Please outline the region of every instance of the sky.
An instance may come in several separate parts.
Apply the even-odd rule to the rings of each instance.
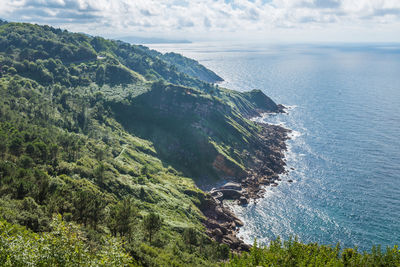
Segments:
[[[194,41],[288,42],[400,42],[400,0],[0,0],[0,18],[11,21],[46,24],[76,32],[82,32],[112,38],[131,36],[183,39]]]

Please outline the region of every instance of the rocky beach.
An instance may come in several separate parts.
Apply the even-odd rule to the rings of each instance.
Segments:
[[[232,250],[239,251],[248,251],[251,246],[245,243],[237,237],[238,230],[244,224],[230,209],[224,202],[229,201],[235,205],[246,205],[251,201],[255,201],[263,196],[266,186],[278,186],[278,182],[281,181],[280,175],[286,172],[285,167],[285,152],[287,149],[286,142],[289,138],[290,130],[280,126],[257,122],[261,127],[259,147],[254,156],[254,165],[247,168],[245,178],[237,179],[233,179],[216,188],[209,190],[210,195],[202,212],[206,217],[204,224],[206,226],[208,235],[215,240],[229,245]],[[279,112],[284,112],[282,105]],[[286,182],[293,182],[289,180]]]

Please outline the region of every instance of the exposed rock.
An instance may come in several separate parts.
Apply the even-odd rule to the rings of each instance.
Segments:
[[[243,195],[246,195],[246,198],[256,199],[262,197],[264,192],[263,187],[265,185],[277,186],[276,182],[282,180],[278,175],[285,173],[284,151],[286,150],[286,146],[285,142],[288,138],[289,130],[279,126],[260,123],[258,124],[263,127],[262,129],[261,137],[265,144],[260,145],[260,151],[257,152],[257,164],[251,168],[248,169],[248,174],[246,178],[242,180]]]
[[[237,177],[240,179],[244,177],[245,177],[246,173],[240,168],[235,164],[234,165],[231,161],[221,154],[218,154],[214,160],[212,164],[215,170],[223,176],[228,177]]]
[[[217,237],[222,237],[223,235],[222,231],[218,228],[215,228],[212,232],[213,235]]]
[[[248,250],[248,248],[244,242],[236,237],[237,227],[235,226],[242,226],[243,224],[228,208],[224,207],[222,203],[218,203],[214,198],[208,195],[202,202],[199,207],[203,213],[207,217],[203,222],[207,229],[207,234],[213,239],[219,242],[229,245],[232,250],[239,251]]]
[[[240,227],[244,225],[242,221],[240,219],[236,219],[238,220],[235,220],[235,223],[237,227]]]
[[[237,251],[248,251],[250,246],[246,244],[236,236],[237,228],[243,226],[243,223],[227,208],[223,205],[223,200],[228,199],[236,200],[242,205],[248,204],[250,199],[256,200],[262,197],[265,192],[262,186],[269,185],[273,187],[279,186],[276,182],[282,179],[278,176],[285,172],[284,152],[286,148],[285,142],[288,138],[288,130],[280,126],[270,125],[260,123],[261,129],[259,149],[252,155],[247,155],[252,158],[253,165],[243,172],[230,167],[230,162],[220,154],[213,162],[215,169],[237,179],[242,182],[229,182],[217,189],[213,188],[210,192],[211,196],[205,199],[200,208],[206,217],[204,224],[207,228],[208,235],[215,240],[229,245],[232,250]],[[284,112],[283,107],[278,105],[280,112]]]
[[[248,199],[247,198],[242,196],[242,197],[239,198],[239,201],[241,205],[247,205],[248,203]]]
[[[239,199],[241,196],[242,198],[242,192],[237,190],[229,189],[223,189],[219,190],[223,195],[222,199],[234,199],[232,200]]]
[[[230,189],[240,191],[242,190],[241,184],[233,182],[229,182],[225,184],[226,185],[221,186],[221,189]]]
[[[228,244],[231,248],[236,249],[238,249],[243,241],[239,239],[234,235],[230,234],[229,234],[225,236],[224,237],[222,240],[223,243]]]

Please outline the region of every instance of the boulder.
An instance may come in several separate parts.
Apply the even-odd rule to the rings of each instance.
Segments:
[[[241,243],[239,248],[240,248],[241,251],[248,251],[246,252],[250,251],[251,246],[245,243]]]
[[[229,182],[227,183],[222,186],[221,185],[221,189],[230,189],[234,190],[241,191],[242,187],[241,188],[241,184],[233,182]]]
[[[247,205],[248,203],[248,199],[242,196],[242,197],[239,198],[239,201],[241,205]]]
[[[244,225],[242,221],[240,219],[236,219],[235,221],[235,225],[238,227],[240,227]]]
[[[222,231],[218,228],[215,228],[212,232],[213,235],[217,237],[222,237],[223,235]]]
[[[223,195],[223,199],[238,199],[242,196],[242,192],[237,190],[231,189],[222,189],[218,192],[221,192]]]

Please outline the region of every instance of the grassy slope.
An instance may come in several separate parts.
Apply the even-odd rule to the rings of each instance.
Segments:
[[[1,218],[9,222],[1,221],[0,263],[12,265],[10,261],[39,264],[40,260],[34,249],[48,249],[50,243],[57,244],[49,249],[54,253],[43,264],[66,264],[66,259],[55,255],[67,255],[75,247],[59,245],[63,235],[75,242],[83,258],[94,264],[103,258],[105,264],[119,257],[133,264],[154,265],[213,265],[227,256],[227,248],[213,242],[205,236],[200,209],[206,197],[195,185],[195,181],[211,181],[222,177],[243,175],[243,169],[253,161],[247,155],[259,146],[258,126],[244,118],[256,115],[261,111],[276,111],[280,108],[259,91],[240,93],[217,87],[182,73],[143,47],[31,24],[9,23],[0,26],[0,210]],[[142,225],[144,216],[152,212],[159,214],[163,221],[163,227],[150,242]],[[122,254],[111,256],[105,252],[116,248],[120,251],[122,245]],[[122,232],[117,223],[125,219],[127,229]],[[60,222],[53,214],[61,214],[64,222]],[[33,244],[28,252],[23,243]],[[132,209],[130,213],[121,212],[120,206],[123,210]],[[29,230],[22,230],[18,225],[26,226]],[[153,82],[161,78],[165,82]],[[218,154],[220,161],[215,164]]]
[[[5,76],[1,81],[1,114],[0,131],[5,149],[2,151],[0,167],[2,178],[0,183],[1,205],[0,211],[3,218],[11,222],[24,225],[35,231],[48,231],[50,227],[49,223],[54,213],[61,213],[66,220],[82,224],[83,230],[93,242],[98,243],[102,236],[109,234],[110,209],[126,197],[132,197],[134,206],[139,210],[132,231],[136,233],[134,240],[130,241],[127,250],[144,264],[160,263],[169,258],[177,263],[202,262],[202,257],[191,257],[186,249],[182,237],[183,229],[190,228],[197,230],[199,238],[204,238],[209,246],[214,246],[203,234],[202,215],[198,208],[204,198],[203,193],[195,187],[194,182],[160,160],[152,142],[130,134],[110,115],[104,111],[98,116],[103,104],[108,101],[95,93],[82,98],[75,96],[68,99],[65,108],[60,102],[61,95],[53,95],[52,99],[48,98],[49,92],[43,87],[23,78]],[[163,218],[164,225],[156,240],[149,245],[140,227],[141,218],[150,212],[155,212]],[[85,126],[73,121],[82,113],[82,104],[87,110]],[[35,84],[38,88],[22,89],[27,82]],[[76,207],[81,201],[89,203],[87,207]],[[203,263],[214,260],[211,252]],[[92,218],[92,212],[99,212],[97,220]],[[173,255],[175,250],[181,251],[184,256]],[[58,148],[55,155],[51,152],[54,146]],[[102,173],[98,171],[100,166],[104,166]],[[35,152],[29,152],[32,144]],[[103,156],[98,156],[99,151],[103,152]],[[148,254],[158,255],[161,259]]]
[[[134,238],[130,237],[124,249],[140,263],[148,265],[165,263],[184,264],[210,264],[226,256],[226,247],[215,244],[205,236],[201,221],[203,216],[199,209],[205,196],[195,185],[194,181],[206,177],[217,178],[221,174],[212,167],[209,155],[224,154],[232,169],[242,171],[244,164],[238,156],[229,155],[229,142],[235,140],[242,147],[247,145],[245,139],[257,131],[257,127],[240,116],[234,102],[228,104],[219,97],[230,97],[211,85],[178,72],[160,59],[151,57],[143,48],[80,34],[75,34],[45,26],[15,23],[0,26],[1,98],[0,120],[1,148],[0,175],[1,217],[12,223],[24,225],[34,231],[50,231],[53,214],[60,213],[65,220],[81,225],[81,230],[94,248],[98,248],[104,238],[112,232],[113,223],[112,212],[127,197],[133,198],[131,203],[137,210],[128,233],[115,235],[117,239],[135,233]],[[141,226],[142,218],[151,212],[158,213],[165,222],[155,241],[149,242]],[[187,246],[183,233],[187,229],[195,229],[197,247]],[[195,86],[197,89],[151,81],[160,78],[178,84]],[[255,105],[247,100],[246,106]],[[206,92],[212,90],[213,96]]]
[[[152,49],[151,54],[158,57],[170,64],[176,66],[179,71],[184,73],[190,76],[200,79],[200,80],[212,83],[220,82],[224,80],[212,71],[206,68],[193,59],[187,58],[179,54],[172,52],[167,53],[163,54],[153,50]]]
[[[246,161],[241,155],[244,149],[251,149],[258,130],[257,126],[244,119],[229,105],[217,98],[194,89],[171,85],[154,85],[150,91],[137,97],[125,105],[113,104],[111,109],[115,110],[117,118],[127,130],[135,135],[152,141],[159,155],[164,161],[198,181],[215,179],[226,176],[243,176],[243,171]],[[231,173],[226,173],[213,167],[216,156],[221,154],[225,156],[226,162],[229,166]]]

